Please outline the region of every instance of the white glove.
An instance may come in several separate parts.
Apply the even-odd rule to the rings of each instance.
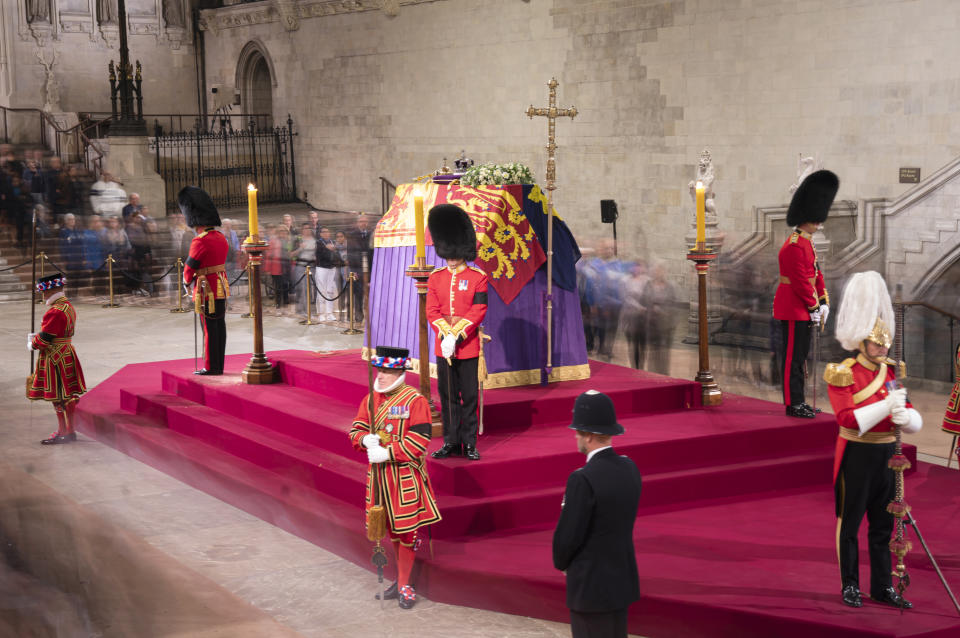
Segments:
[[[821,320],[821,311],[819,307],[817,310],[810,312],[810,322],[814,323],[819,324]]]
[[[28,352],[32,351],[34,350],[33,341],[33,340],[36,335],[36,333],[28,333],[27,340],[27,348]]]
[[[361,441],[363,446],[368,449],[374,446],[379,446],[381,441],[379,436],[371,433],[363,436]]]
[[[906,425],[902,426],[902,433],[913,434],[918,432],[922,429],[923,421],[922,417],[918,411],[912,408],[905,408],[909,416],[909,421]]]
[[[891,410],[892,411],[896,407],[905,408],[906,398],[906,388],[900,388],[891,392],[885,397],[885,401]]]
[[[444,358],[450,358],[454,355],[457,339],[456,335],[448,334],[441,341],[441,353]]]
[[[906,408],[896,405],[891,411],[891,419],[894,424],[902,427],[908,425],[910,421],[910,416]]]
[[[368,461],[372,464],[381,463],[389,460],[389,454],[388,450],[378,445],[370,447],[367,451]]]
[[[821,316],[821,321],[824,325],[826,323],[830,312],[830,309],[828,305],[821,305],[819,309]]]

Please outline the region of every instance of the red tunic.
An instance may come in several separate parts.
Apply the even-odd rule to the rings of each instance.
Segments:
[[[810,234],[796,229],[785,241],[778,255],[780,282],[776,291],[773,308],[774,318],[778,320],[793,320],[804,321],[809,320],[810,313],[814,311],[822,304],[829,304],[829,298],[824,285],[824,278],[818,266],[815,249],[812,243]]]
[[[830,401],[840,428],[834,468],[834,480],[836,478],[846,441],[853,441],[869,443],[889,443],[895,440],[895,426],[889,415],[861,437],[854,410],[884,400],[888,393],[886,383],[896,379],[898,365],[892,360],[886,359],[884,363],[877,365],[870,361],[862,354],[858,354],[856,358],[847,359],[842,364],[830,364],[825,373]],[[913,407],[908,401],[905,407]]]
[[[201,310],[203,301],[207,303],[208,313],[214,313],[214,299],[226,299],[229,295],[229,287],[225,269],[225,263],[229,250],[229,244],[223,234],[211,227],[198,234],[191,242],[189,255],[184,265],[183,273],[184,283],[189,284],[196,278],[198,283],[194,287],[194,300],[197,313]]]
[[[40,351],[31,384],[27,390],[27,398],[34,400],[44,400],[58,402],[74,400],[87,391],[81,366],[71,342],[76,322],[76,311],[66,297],[61,297],[52,303],[43,316],[40,331],[33,339],[33,347]]]
[[[451,333],[459,337],[453,358],[466,359],[480,357],[480,343],[478,331],[487,311],[487,275],[477,267],[463,266],[455,272],[448,267],[438,268],[429,276],[426,305],[427,319],[436,329],[435,348],[435,356],[442,357],[440,343],[443,337]]]
[[[361,403],[352,428],[348,435],[355,450],[366,452],[362,442],[364,435],[374,433],[381,437],[381,445],[389,451],[389,460],[382,463],[371,464],[368,470],[366,489],[366,510],[373,506],[373,482],[375,476],[381,501],[385,508],[390,528],[396,535],[415,531],[420,527],[438,522],[441,518],[425,464],[426,451],[431,435],[431,420],[429,403],[414,387],[403,384],[388,394],[374,392],[374,426],[371,430],[368,408],[368,395]]]
[[[960,435],[960,346],[958,346],[955,356],[955,382],[948,402],[944,418],[942,424],[942,429],[949,434],[956,435]]]

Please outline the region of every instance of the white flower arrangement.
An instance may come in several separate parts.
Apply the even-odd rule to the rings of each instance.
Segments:
[[[460,179],[461,184],[467,186],[521,184],[533,184],[534,180],[530,169],[521,163],[497,164],[492,163],[475,166],[468,169]]]

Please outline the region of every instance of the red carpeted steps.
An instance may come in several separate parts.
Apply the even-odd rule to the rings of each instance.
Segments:
[[[631,612],[631,631],[650,636],[690,635],[799,636],[816,627],[818,635],[853,635],[849,623],[837,622],[835,592],[825,597],[830,614],[807,621],[789,610],[791,596],[802,597],[811,585],[788,562],[810,551],[789,524],[804,500],[816,496],[816,556],[830,564],[824,581],[835,578],[831,473],[837,423],[829,414],[810,421],[786,418],[780,405],[729,395],[720,408],[700,408],[697,384],[593,362],[590,381],[488,391],[480,461],[428,459],[428,467],[444,519],[432,529],[437,555],[420,574],[419,590],[434,600],[564,620],[563,577],[550,565],[550,539],[568,474],[583,463],[568,425],[574,398],[594,386],[613,395],[626,434],[615,440],[617,451],[634,459],[644,475],[637,543],[646,596]],[[242,385],[238,374],[248,357],[228,356],[226,376],[195,377],[191,360],[129,365],[85,396],[78,409],[79,430],[250,513],[361,564],[369,563],[369,546],[361,524],[366,458],[351,447],[346,434],[366,389],[366,368],[355,352],[326,355],[300,351],[271,353],[283,383],[267,386]],[[787,564],[741,559],[738,565],[727,564],[732,533],[757,527],[755,542],[735,545],[748,554],[772,545]],[[761,604],[781,576],[797,582],[772,611]],[[760,604],[736,597],[739,590],[755,592]],[[703,585],[713,579],[724,583],[719,596]],[[673,569],[675,573],[652,584],[650,574]],[[863,635],[910,635],[877,631],[874,626]],[[817,600],[808,614],[818,614]]]

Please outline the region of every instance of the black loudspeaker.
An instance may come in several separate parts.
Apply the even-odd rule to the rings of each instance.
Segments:
[[[614,223],[618,218],[617,203],[613,200],[601,200],[601,219],[602,223]]]

